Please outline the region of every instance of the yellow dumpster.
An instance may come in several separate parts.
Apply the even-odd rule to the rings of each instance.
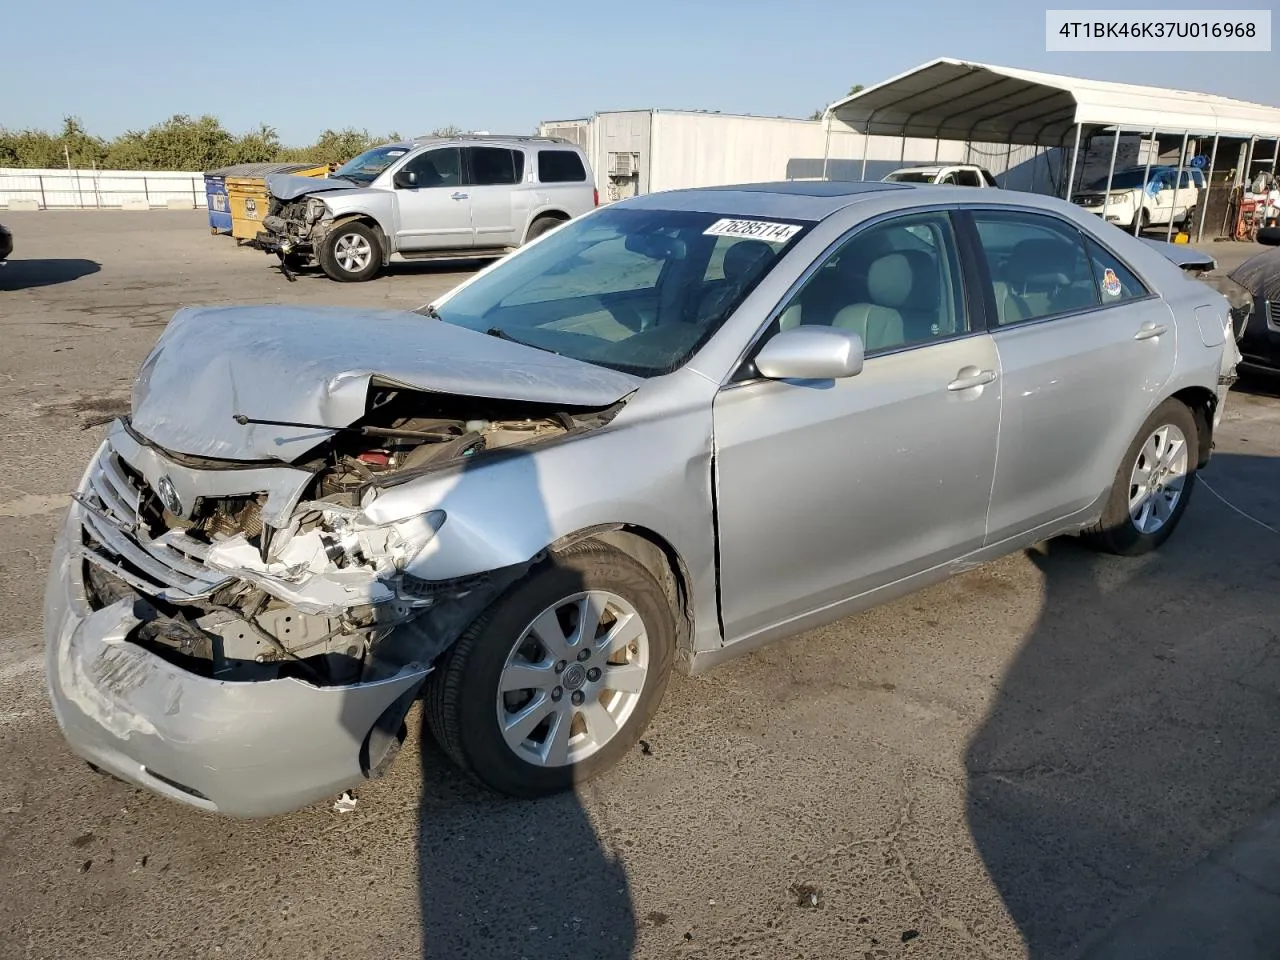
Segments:
[[[269,196],[266,185],[266,175],[280,173],[321,178],[328,174],[327,165],[313,165],[293,163],[260,163],[235,166],[218,172],[224,177],[232,224],[231,234],[238,240],[253,240],[261,230],[261,220],[267,215],[269,207]]]

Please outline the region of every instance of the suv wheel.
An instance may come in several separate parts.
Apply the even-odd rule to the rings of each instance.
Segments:
[[[525,242],[528,243],[548,232],[566,221],[562,218],[548,215],[540,217],[533,222],[528,231]]]
[[[1172,533],[1183,515],[1195,484],[1199,442],[1198,428],[1191,411],[1181,402],[1170,398],[1157,407],[1138,432],[1121,463],[1101,519],[1087,534],[1095,546],[1107,552],[1127,556],[1140,555],[1159,547]]]
[[[381,244],[375,231],[366,224],[358,221],[352,221],[333,228],[325,238],[321,246],[318,259],[323,270],[332,279],[342,282],[356,282],[370,280],[380,271],[382,264]]]
[[[470,626],[437,664],[424,692],[424,713],[433,737],[454,762],[491,789],[517,797],[532,797],[565,790],[612,767],[633,747],[657,709],[667,684],[675,647],[675,619],[664,590],[644,566],[627,555],[596,542],[586,541],[553,555],[515,584]]]

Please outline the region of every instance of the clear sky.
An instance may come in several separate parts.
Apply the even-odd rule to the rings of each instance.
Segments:
[[[650,0],[423,2],[392,0],[334,3],[269,0],[249,5],[150,0],[65,0],[57,3],[2,0],[0,51],[6,90],[0,105],[0,126],[56,128],[64,115],[80,116],[90,131],[107,137],[178,114],[214,113],[236,133],[266,121],[289,143],[308,143],[324,128],[354,127],[413,136],[445,124],[492,132],[531,133],[540,120],[580,117],[602,110],[659,107],[804,117],[859,83],[870,85],[941,55],[1071,75],[1189,89],[1280,105],[1280,53],[1245,54],[1045,53],[1044,9],[1106,7],[1098,1],[1027,4],[1026,0],[904,0],[866,4],[850,0]],[[1275,0],[1166,0],[1159,9],[1268,8]]]

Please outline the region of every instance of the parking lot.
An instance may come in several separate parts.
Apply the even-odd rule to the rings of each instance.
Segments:
[[[327,803],[280,818],[244,823],[200,814],[94,773],[65,747],[44,696],[40,608],[54,529],[110,415],[126,412],[131,378],[172,311],[184,304],[277,302],[413,308],[460,281],[473,267],[410,265],[368,284],[334,284],[315,271],[290,284],[263,255],[208,233],[203,212],[6,213],[16,258],[0,271],[0,861],[0,958],[597,958],[1068,958],[1103,950],[1114,924],[1167,908],[1193,887],[1207,857],[1268,850],[1252,831],[1280,824],[1280,749],[1280,382],[1247,381],[1232,393],[1213,460],[1178,532],[1160,552],[1133,561],[1102,557],[1060,540],[732,663],[705,678],[676,678],[642,744],[619,768],[573,794],[530,803],[500,799],[466,782],[417,729],[388,777],[358,789],[355,810],[340,814]],[[1245,879],[1209,912],[1226,938],[1241,931],[1232,914],[1256,893]],[[1237,262],[1246,252],[1226,243],[1213,251]]]

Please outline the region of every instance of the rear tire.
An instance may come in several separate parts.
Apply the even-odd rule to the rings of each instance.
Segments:
[[[324,239],[318,252],[319,265],[331,279],[341,282],[360,282],[372,279],[381,270],[383,251],[377,232],[367,224],[359,221],[351,221],[332,228]]]
[[[525,798],[558,792],[594,777],[616,764],[636,743],[658,707],[667,684],[675,648],[675,618],[665,592],[647,568],[629,556],[589,539],[551,556],[518,581],[473,622],[437,664],[424,693],[424,714],[430,731],[445,753],[464,770],[494,791]],[[597,610],[590,639],[575,636],[580,621],[589,609]],[[526,729],[518,723],[522,715],[530,719]]]
[[[1130,445],[1119,467],[1100,521],[1085,533],[1091,544],[1102,551],[1124,556],[1137,556],[1158,548],[1171,535],[1183,516],[1195,484],[1199,445],[1199,433],[1195,418],[1189,408],[1177,400],[1169,399],[1162,403],[1148,418]]]
[[[548,215],[537,218],[532,224],[529,229],[525,241],[526,244],[534,240],[558,226],[567,221],[562,218]]]

